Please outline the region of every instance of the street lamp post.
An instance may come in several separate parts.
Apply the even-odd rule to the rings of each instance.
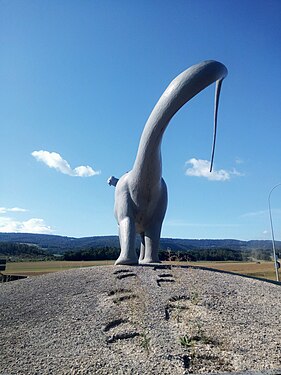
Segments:
[[[276,185],[271,189],[271,190],[268,197],[268,201],[269,213],[271,229],[272,239],[272,245],[274,262],[276,275],[276,280],[279,281],[278,264],[276,256],[275,241],[274,234],[272,217],[270,200],[271,196],[271,194],[276,187],[281,186],[281,183],[280,183]]]

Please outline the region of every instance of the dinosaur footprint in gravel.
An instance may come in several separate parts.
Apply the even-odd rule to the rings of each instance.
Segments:
[[[140,336],[140,334],[136,329],[130,318],[128,313],[137,302],[137,295],[130,289],[120,287],[107,292],[107,296],[105,300],[109,303],[109,306],[113,304],[116,306],[115,308],[121,309],[118,315],[123,317],[121,318],[115,319],[105,324],[102,328],[103,331],[106,335],[106,341],[108,344],[115,343],[121,340],[125,340],[132,339],[137,336]],[[115,279],[120,280],[125,279],[131,277],[136,277],[136,274],[130,270],[126,269],[119,269],[114,271]]]
[[[116,289],[109,292],[108,293],[109,298],[110,296],[110,301],[114,303],[114,304],[118,304],[124,301],[126,301],[137,298],[137,297],[133,292],[132,294],[132,290],[128,289],[120,288],[121,289]]]
[[[125,269],[119,269],[121,270],[117,270],[113,272],[114,275],[118,275],[115,277],[119,280],[132,277],[136,277],[137,275],[133,272],[131,270]]]
[[[183,310],[185,310],[189,309],[190,305],[190,298],[184,295],[179,295],[181,296],[175,296],[169,299],[169,300],[165,308],[165,320],[169,320],[172,314],[178,315],[176,316],[179,317],[179,313]]]
[[[163,273],[158,275],[158,279],[156,281],[158,286],[161,286],[166,284],[167,286],[167,283],[175,283],[175,280],[172,274],[170,273]]]
[[[112,321],[106,324],[102,329],[105,334],[106,332],[106,342],[109,343],[114,343],[120,340],[132,339],[133,338],[140,335],[135,329],[131,323],[126,319],[124,319],[120,318]]]

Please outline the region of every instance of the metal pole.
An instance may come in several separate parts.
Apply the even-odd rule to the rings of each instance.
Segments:
[[[278,265],[277,262],[275,246],[275,241],[274,234],[272,217],[270,200],[271,194],[276,187],[281,186],[281,183],[280,183],[276,185],[271,189],[271,190],[268,197],[268,203],[270,220],[272,239],[272,244],[274,263],[276,275],[276,280],[279,281]]]

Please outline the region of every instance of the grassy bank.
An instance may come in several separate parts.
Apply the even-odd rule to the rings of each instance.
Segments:
[[[232,272],[254,277],[263,278],[271,280],[276,280],[275,270],[273,262],[262,262],[258,263],[254,262],[195,262],[190,264],[197,266],[210,267],[208,268],[216,269],[224,271]]]
[[[13,262],[7,263],[7,268],[4,274],[16,275],[33,276],[44,274],[52,272],[57,272],[69,269],[87,267],[106,265],[110,265],[114,264],[114,261],[38,261],[34,262]],[[258,263],[254,262],[177,262],[163,262],[166,264],[177,265],[190,265],[199,266],[242,274],[250,276],[268,279],[275,280],[275,271],[273,262],[262,262]]]
[[[114,261],[35,261],[35,262],[32,261],[28,262],[12,262],[8,263],[4,274],[32,276],[35,276],[48,273],[61,271],[76,268],[97,266],[98,265],[109,265],[114,263]]]

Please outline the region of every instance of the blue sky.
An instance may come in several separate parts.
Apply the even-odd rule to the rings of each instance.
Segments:
[[[0,5],[0,103],[1,174],[0,193],[0,231],[48,233],[78,237],[117,234],[118,228],[113,214],[114,188],[107,185],[107,178],[112,175],[119,177],[132,168],[142,130],[151,111],[170,81],[190,66],[203,60],[215,59],[225,64],[229,73],[223,84],[219,111],[217,144],[213,176],[203,173],[211,152],[214,86],[209,87],[186,104],[173,118],[165,134],[162,147],[163,175],[168,186],[169,198],[168,210],[163,224],[162,237],[201,238],[271,239],[267,200],[270,189],[281,181],[281,69],[281,1],[215,0],[95,1],[33,1],[1,0]],[[271,194],[272,213],[276,239],[281,240],[281,186]]]

